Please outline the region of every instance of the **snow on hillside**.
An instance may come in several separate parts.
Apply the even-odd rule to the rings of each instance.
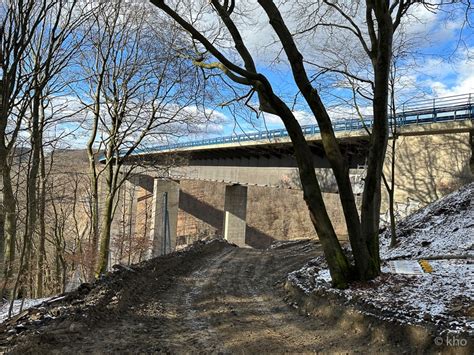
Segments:
[[[391,259],[414,258],[432,257],[456,255],[469,255],[474,258],[474,183],[471,183],[416,212],[398,223],[397,230],[398,245],[390,249],[390,230],[385,231],[380,235],[381,249],[381,257],[386,260]]]
[[[385,231],[381,236],[382,275],[374,280],[364,283],[352,283],[348,289],[340,290],[331,288],[329,275],[326,262],[323,257],[312,260],[305,267],[290,274],[289,281],[296,285],[306,293],[336,294],[342,301],[357,305],[362,312],[375,315],[380,318],[413,324],[428,323],[433,324],[441,331],[462,332],[474,334],[474,255],[473,251],[474,235],[474,182],[455,192],[424,208],[400,222],[397,228],[399,243],[395,248],[390,248],[390,231]],[[433,271],[412,275],[394,273],[388,266],[392,259],[404,259],[416,263],[422,258],[437,259],[428,261]]]
[[[25,310],[38,305],[42,303],[51,299],[51,297],[47,298],[33,299],[15,300],[12,309],[12,316],[14,316],[20,312],[20,309]],[[8,316],[10,306],[10,302],[5,302],[2,304],[0,304],[0,323],[6,320]],[[23,306],[22,304],[23,301]]]

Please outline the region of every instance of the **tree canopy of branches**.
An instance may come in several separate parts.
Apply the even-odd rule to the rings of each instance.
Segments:
[[[417,2],[408,0],[385,1],[381,0],[354,1],[350,2],[333,0],[310,1],[302,0],[293,2],[265,0],[240,3],[232,0],[200,2],[149,0],[169,16],[190,35],[197,51],[194,63],[205,70],[219,71],[236,86],[246,86],[258,94],[260,111],[278,115],[286,128],[293,144],[305,199],[315,228],[324,249],[334,286],[343,288],[352,280],[369,280],[380,274],[379,242],[378,238],[381,197],[381,177],[389,133],[388,109],[390,69],[393,52],[394,36],[412,7]],[[352,59],[368,62],[366,70],[372,76],[364,80],[370,93],[374,118],[368,148],[367,171],[359,214],[350,180],[348,162],[342,153],[332,125],[331,118],[318,90],[318,76],[312,77],[308,68],[310,62],[316,68],[324,53],[307,58],[302,45],[318,48],[318,43],[327,40],[321,33],[320,29],[329,29],[329,34],[335,38],[342,34],[347,43],[355,43],[361,48],[362,58]],[[284,54],[296,87],[319,125],[323,147],[336,179],[355,264],[352,264],[341,248],[326,209],[318,180],[315,174],[311,153],[300,126],[289,104],[272,84],[270,78],[258,70],[257,61],[246,44],[239,26],[246,21],[245,6],[252,6],[253,11],[265,16],[275,36],[280,52]],[[351,74],[351,65],[344,67],[335,62],[331,70],[340,72],[357,80],[358,74]],[[291,11],[298,14],[299,19],[291,18]],[[434,12],[436,5],[426,5]],[[205,20],[213,25],[206,25],[199,20]]]
[[[111,227],[118,190],[130,175],[135,167],[126,160],[135,150],[146,142],[162,140],[166,137],[178,135],[201,119],[188,110],[195,102],[193,93],[199,92],[195,79],[196,68],[176,52],[175,48],[180,46],[180,34],[166,19],[150,16],[147,12],[146,3],[138,3],[133,6],[122,2],[106,2],[96,8],[90,21],[86,44],[81,52],[80,63],[85,85],[79,90],[79,98],[90,112],[91,120],[88,120],[90,132],[87,148],[89,156],[93,212],[92,217],[92,249],[95,254],[97,244],[100,238],[100,244],[96,275],[106,272],[110,248]],[[99,227],[98,190],[98,179],[101,175],[105,180],[105,199]],[[100,166],[95,165],[97,154],[101,150],[105,151],[101,158],[104,164]]]
[[[196,68],[175,48],[182,48],[182,33],[165,17],[147,13],[147,3],[142,2],[132,5],[125,1],[88,2],[64,0],[22,0],[18,1],[2,1],[0,5],[0,52],[2,104],[0,110],[0,270],[3,296],[43,296],[50,292],[64,292],[68,280],[74,275],[93,277],[107,270],[110,250],[111,225],[117,204],[119,189],[135,167],[127,163],[127,158],[146,144],[156,144],[187,133],[206,120],[194,95],[201,91]],[[86,145],[89,169],[88,173],[79,155],[72,151],[62,152],[73,145],[77,150],[82,142]],[[79,160],[77,166],[66,160],[69,153]],[[86,134],[88,142],[75,139]],[[99,185],[103,183],[104,189],[99,197]],[[96,164],[101,152],[103,164]]]

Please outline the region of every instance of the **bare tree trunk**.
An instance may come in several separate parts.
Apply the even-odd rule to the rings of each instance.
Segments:
[[[104,58],[103,57],[100,61],[98,56],[95,64],[98,70],[97,79],[97,85],[93,99],[94,101],[92,126],[90,135],[86,147],[88,157],[89,165],[90,195],[91,193],[91,227],[90,232],[92,237],[91,250],[91,266],[89,277],[91,282],[95,277],[95,269],[97,265],[97,254],[99,246],[100,229],[99,192],[99,178],[96,165],[94,145],[96,141],[100,118],[101,102],[101,91],[106,68],[104,63],[108,60],[109,50]]]
[[[16,254],[16,234],[17,230],[16,217],[16,201],[12,185],[11,176],[11,168],[8,164],[2,167],[3,185],[3,193],[4,219],[5,217],[4,226],[5,238],[6,242],[5,249],[5,254],[7,257],[4,272],[6,279],[10,278],[12,276]]]
[[[391,239],[390,246],[392,247],[396,246],[397,242],[396,228],[395,205],[395,189],[396,167],[396,145],[398,137],[397,114],[395,99],[395,73],[396,69],[395,67],[391,73],[390,84],[391,117],[392,146],[391,144],[390,179],[390,184],[387,180],[384,174],[382,175],[383,181],[387,190],[388,194],[390,226],[391,235]]]
[[[0,193],[0,274],[6,279],[4,271],[6,269],[5,256],[5,218],[3,198],[3,193]],[[3,174],[0,175],[0,186],[3,186]],[[0,296],[0,297],[4,297],[4,286],[2,286],[2,290]],[[0,168],[3,173],[3,168],[0,164]]]
[[[28,283],[31,277],[31,257],[33,236],[35,232],[37,217],[38,198],[37,191],[37,185],[40,162],[40,152],[42,143],[39,122],[39,115],[41,95],[41,89],[36,85],[34,93],[31,117],[31,136],[30,140],[32,149],[27,182],[27,208],[28,214],[24,238],[24,256],[22,265],[19,272],[20,286],[20,293],[25,294],[25,287]]]
[[[326,209],[318,181],[316,176],[312,159],[312,154],[306,141],[300,126],[287,106],[278,98],[273,94],[265,98],[268,102],[278,113],[284,123],[289,135],[292,140],[303,189],[303,196],[309,210],[311,219],[322,244],[328,264],[334,287],[343,288],[347,287],[347,283],[352,277],[352,271],[349,263],[342,250]],[[266,92],[262,94],[266,97]]]
[[[16,235],[17,231],[16,212],[16,200],[13,188],[11,174],[11,167],[8,156],[11,152],[6,146],[5,141],[0,146],[0,167],[3,192],[2,197],[2,207],[0,213],[0,251],[1,255],[0,270],[0,274],[5,278],[2,287],[2,295],[5,295],[13,274],[16,255]],[[5,107],[0,107],[3,116],[0,120],[0,130],[5,131],[7,119]],[[0,139],[6,139],[0,132]],[[5,95],[5,88],[2,94]],[[3,96],[4,101],[6,96]]]
[[[72,252],[73,260],[71,264],[71,270],[75,273],[78,266],[76,258],[78,254],[83,255],[82,243],[83,241],[83,236],[85,233],[85,231],[81,231],[79,227],[79,222],[77,212],[77,206],[79,197],[79,186],[80,182],[77,174],[75,174],[74,177],[73,200],[72,212],[72,216],[74,223],[74,228],[75,234],[73,250]]]
[[[29,215],[30,211],[27,207],[25,210],[25,224],[21,248],[19,258],[19,264],[18,271],[16,275],[15,282],[13,289],[11,293],[10,304],[9,310],[8,317],[12,317],[11,316],[13,309],[15,297],[21,298],[25,298],[25,286],[28,280],[29,261],[30,247],[29,242],[31,241],[26,236],[28,231]],[[27,176],[30,176],[30,172],[32,156],[32,152],[30,150],[27,167]],[[26,205],[29,206],[29,190],[27,187],[26,192]]]
[[[93,145],[95,141],[97,131],[98,117],[95,117],[93,123],[93,128],[87,144],[87,151],[89,163],[90,198],[91,198],[90,204],[91,208],[91,227],[90,231],[91,237],[91,265],[92,265],[89,276],[89,280],[93,280],[95,276],[95,267],[97,259],[98,244],[99,238],[99,195],[98,180]]]
[[[40,190],[39,211],[39,235],[38,256],[37,271],[36,296],[39,298],[43,297],[44,275],[44,262],[46,255],[45,245],[46,235],[45,211],[46,205],[46,175],[45,160],[44,149],[41,145],[41,152],[40,156],[41,160],[40,167],[40,180],[41,186]],[[41,115],[44,117],[44,114]]]
[[[366,244],[370,255],[359,268],[359,275],[361,280],[369,280],[380,274],[379,235],[379,230],[381,195],[381,182],[388,138],[388,107],[390,66],[392,57],[393,25],[388,5],[381,2],[376,2],[373,8],[378,23],[378,40],[373,43],[374,53],[372,60],[374,71],[374,97],[373,104],[374,120],[369,150],[367,174],[363,192],[361,212],[361,229],[362,237]]]
[[[396,246],[397,242],[396,225],[396,219],[394,209],[394,194],[392,189],[389,194],[390,204],[389,208],[390,220],[391,240],[390,246],[392,247]]]
[[[96,272],[96,278],[107,271],[109,255],[110,251],[110,244],[111,228],[113,217],[114,194],[111,190],[108,183],[108,189],[106,197],[104,203],[104,210],[102,216],[102,223],[100,237],[100,248],[99,253],[98,264]]]
[[[130,211],[127,210],[127,200],[128,202],[127,195],[127,188],[123,190],[122,194],[121,219],[121,233],[119,237],[119,255],[118,259],[120,264],[122,261],[124,249],[125,239],[127,234],[127,230],[132,227],[129,224],[129,219],[131,218],[127,218],[127,213],[131,215]]]

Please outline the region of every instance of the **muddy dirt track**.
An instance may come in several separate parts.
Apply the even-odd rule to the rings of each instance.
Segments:
[[[152,353],[156,352],[177,353],[202,352],[228,353],[337,352],[407,351],[400,345],[374,341],[369,335],[362,336],[356,329],[350,331],[316,318],[303,315],[285,302],[285,295],[282,285],[287,273],[301,267],[310,259],[321,254],[320,246],[313,242],[305,241],[270,250],[240,249],[223,242],[203,244],[188,252],[157,259],[132,270],[122,270],[90,287],[83,287],[63,300],[29,313],[6,327],[0,337],[0,350],[15,353],[56,353],[60,354],[95,353]]]

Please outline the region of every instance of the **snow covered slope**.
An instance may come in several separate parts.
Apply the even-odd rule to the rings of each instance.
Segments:
[[[289,280],[307,294],[317,293],[338,295],[345,302],[359,305],[363,313],[372,314],[383,319],[412,324],[432,324],[441,332],[450,332],[474,335],[474,247],[474,182],[420,210],[399,223],[397,227],[398,245],[390,249],[390,230],[381,233],[382,276],[368,282],[354,282],[345,291],[331,288],[327,265],[323,257],[316,258],[302,268],[289,275]],[[402,259],[415,263],[424,258],[438,260],[429,260],[430,271],[415,275],[410,275],[394,273],[388,266],[388,259]]]
[[[382,259],[419,258],[438,256],[455,256],[470,255],[474,258],[474,183],[471,183],[418,211],[398,223],[397,230],[398,245],[390,249],[390,230],[384,231],[380,237]]]

